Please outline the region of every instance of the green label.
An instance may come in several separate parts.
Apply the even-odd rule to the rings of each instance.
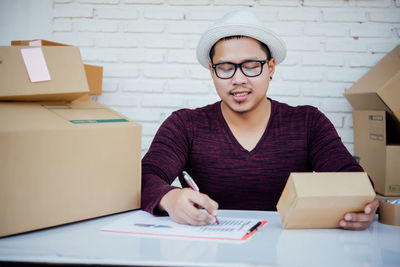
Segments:
[[[369,120],[379,121],[383,121],[383,116],[379,115],[369,115]]]
[[[128,120],[126,119],[99,119],[95,120],[70,120],[71,123],[78,124],[96,123],[106,123],[123,122],[128,122]]]
[[[370,139],[373,140],[379,141],[383,141],[384,139],[383,135],[379,134],[372,134],[371,132],[370,137]]]
[[[389,185],[388,187],[388,191],[392,193],[400,193],[400,185]]]
[[[353,157],[357,162],[359,165],[360,161],[360,157],[356,156],[353,156]]]

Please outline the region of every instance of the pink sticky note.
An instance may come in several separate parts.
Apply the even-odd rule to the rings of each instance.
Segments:
[[[45,60],[42,49],[39,47],[37,48],[27,48],[21,49],[21,53],[31,82],[36,82],[47,81],[51,80],[50,76]]]
[[[29,46],[42,46],[42,41],[40,40],[34,40],[29,42]]]

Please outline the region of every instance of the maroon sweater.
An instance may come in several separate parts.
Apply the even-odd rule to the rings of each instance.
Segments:
[[[309,106],[292,107],[286,104],[271,100],[271,115],[266,130],[255,148],[250,152],[244,149],[234,137],[221,113],[220,102],[193,110],[183,109],[175,112],[167,118],[158,131],[149,150],[142,160],[142,209],[154,214],[159,214],[157,206],[161,198],[170,190],[174,188],[170,184],[184,169],[193,177],[201,192],[206,194],[219,203],[219,209],[265,210],[270,211],[276,210],[276,205],[290,173],[295,172],[340,172],[344,171],[355,172],[363,171],[345,147],[332,124],[317,108]]]

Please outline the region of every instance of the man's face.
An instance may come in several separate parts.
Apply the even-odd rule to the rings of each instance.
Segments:
[[[218,94],[222,101],[222,104],[234,112],[243,113],[250,111],[258,107],[262,101],[266,101],[266,94],[268,89],[270,78],[273,74],[275,69],[275,61],[273,58],[263,66],[262,73],[256,77],[248,77],[243,74],[239,68],[237,68],[236,72],[232,78],[224,79],[217,77],[210,63],[209,67],[211,72],[212,78]],[[241,37],[218,41],[215,46],[215,53],[213,59],[213,63],[216,64],[226,62],[230,62],[238,64],[248,60],[266,60],[267,57],[265,52],[261,48],[259,41],[248,37]]]

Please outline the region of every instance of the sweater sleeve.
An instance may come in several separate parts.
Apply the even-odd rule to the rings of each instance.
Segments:
[[[308,133],[308,150],[311,167],[314,171],[325,172],[362,172],[363,170],[361,166],[356,161],[348,151],[342,142],[336,130],[333,125],[325,115],[317,109],[314,109],[309,122]]]
[[[184,116],[184,112],[178,112],[173,113],[166,119],[157,132],[148,151],[142,160],[142,181],[141,204],[142,210],[155,214],[165,214],[157,208],[160,200],[166,193],[175,188],[171,184],[183,169],[187,161],[190,145],[190,120]]]

